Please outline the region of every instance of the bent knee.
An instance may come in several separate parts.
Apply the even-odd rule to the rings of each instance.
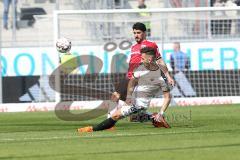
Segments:
[[[172,96],[170,93],[171,92],[167,92],[164,94],[164,98],[168,100],[171,100]]]
[[[122,116],[120,111],[118,110],[113,114],[112,114],[111,118],[114,120],[119,120]]]
[[[116,121],[120,119],[122,117],[119,115],[112,115],[111,118]]]

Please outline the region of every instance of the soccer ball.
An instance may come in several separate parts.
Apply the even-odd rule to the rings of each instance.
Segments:
[[[163,122],[159,122],[154,120],[155,116],[157,116],[158,113],[153,113],[152,116],[152,124],[153,126],[158,128],[163,127],[164,127],[164,126]]]
[[[58,52],[62,53],[66,53],[70,51],[71,49],[71,41],[68,39],[63,37],[63,38],[58,39],[56,42],[56,48]]]

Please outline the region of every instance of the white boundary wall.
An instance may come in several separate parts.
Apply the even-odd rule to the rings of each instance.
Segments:
[[[182,107],[189,106],[210,105],[225,104],[231,105],[232,104],[240,103],[240,97],[202,97],[200,98],[174,98],[171,103],[170,106],[178,106]],[[54,111],[57,104],[58,103],[17,103],[19,104],[13,103],[10,103],[6,104],[0,104],[0,112],[31,112],[44,111],[42,112]],[[75,102],[71,105],[70,110],[93,109],[99,106],[102,102],[103,101],[82,101],[80,102]],[[153,99],[150,104],[150,108],[153,108],[161,106],[163,99]],[[103,107],[105,106],[107,108],[109,102],[105,100]]]

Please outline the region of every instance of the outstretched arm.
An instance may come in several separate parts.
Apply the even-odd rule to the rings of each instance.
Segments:
[[[127,94],[126,102],[127,104],[131,104],[131,102],[132,94],[136,85],[137,85],[138,79],[134,78],[133,78],[131,79],[130,79],[128,83]]]
[[[173,87],[175,84],[175,83],[173,79],[170,75],[167,67],[165,63],[161,57],[160,59],[159,59],[156,61],[160,68],[163,72],[167,78],[168,79],[168,83],[172,85]]]

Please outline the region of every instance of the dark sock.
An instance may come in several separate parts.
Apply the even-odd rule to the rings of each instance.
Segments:
[[[93,131],[99,131],[103,130],[108,129],[114,126],[117,121],[113,120],[111,117],[105,120],[99,124],[93,127]]]

